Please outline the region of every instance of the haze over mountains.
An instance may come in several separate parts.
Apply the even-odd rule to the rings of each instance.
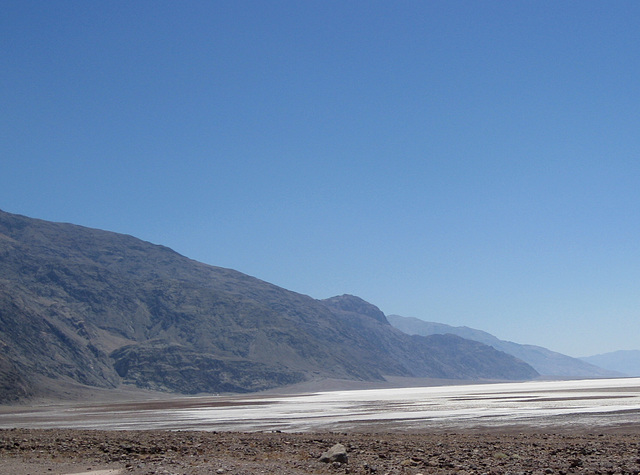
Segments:
[[[582,360],[597,366],[622,373],[628,376],[633,376],[640,377],[640,350],[621,350],[587,357],[579,358]]]
[[[517,343],[501,340],[486,332],[468,327],[456,327],[444,324],[424,321],[419,319],[394,315],[388,315],[388,321],[395,327],[409,334],[419,335],[454,334],[464,338],[484,343],[506,353],[510,354],[528,363],[541,374],[548,377],[573,378],[598,378],[627,376],[624,372],[597,366],[597,362],[570,357],[539,346]]]
[[[325,378],[379,382],[390,376],[488,380],[525,380],[540,375],[532,364],[486,343],[453,334],[410,335],[392,326],[379,308],[354,296],[344,295],[320,301],[231,270],[195,262],[165,247],[145,242],[130,236],[73,225],[43,221],[0,211],[0,402],[48,394],[60,396],[66,384],[104,388],[132,387],[189,394],[221,392],[249,392]]]

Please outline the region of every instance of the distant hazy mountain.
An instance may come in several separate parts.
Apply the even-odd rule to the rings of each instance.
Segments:
[[[532,366],[543,376],[580,378],[584,377],[589,378],[614,377],[622,375],[616,370],[604,369],[589,362],[574,358],[537,346],[519,344],[499,339],[489,333],[467,327],[456,327],[439,323],[428,322],[415,318],[390,315],[386,317],[392,325],[406,333],[424,336],[438,334],[454,334],[461,337],[481,342],[516,357]]]
[[[618,351],[581,358],[580,359],[588,363],[596,365],[604,368],[622,373],[628,376],[640,377],[640,350],[622,350]]]
[[[392,327],[376,307],[350,295],[319,301],[229,269],[210,266],[189,259],[165,247],[151,244],[129,236],[77,226],[33,219],[0,211],[0,402],[41,394],[62,384],[73,383],[112,389],[124,384],[150,389],[185,393],[254,391],[319,378],[332,378],[376,381],[393,376],[480,379],[526,379],[538,376],[534,369],[522,361],[488,346],[453,336],[410,336]]]

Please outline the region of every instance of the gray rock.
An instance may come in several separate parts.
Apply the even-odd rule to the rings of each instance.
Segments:
[[[346,447],[343,445],[338,443],[325,452],[321,455],[319,460],[322,462],[329,463],[334,462],[347,463],[348,459]]]

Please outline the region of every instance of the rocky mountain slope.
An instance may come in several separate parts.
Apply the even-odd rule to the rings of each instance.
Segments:
[[[156,390],[186,393],[255,391],[317,378],[335,378],[357,380],[381,380],[387,375],[448,378],[527,379],[538,375],[534,369],[521,361],[485,345],[452,336],[409,336],[391,326],[381,311],[359,299],[347,296],[319,301],[229,269],[206,265],[189,259],[165,247],[144,242],[133,237],[74,225],[42,221],[0,211],[0,400],[6,401],[41,394],[53,383],[75,383],[112,389],[123,384]]]
[[[621,373],[600,367],[585,361],[555,352],[539,346],[522,344],[501,340],[486,332],[468,327],[456,327],[440,323],[428,322],[416,318],[394,315],[388,315],[388,320],[393,326],[409,334],[419,335],[454,334],[464,338],[480,342],[493,347],[498,350],[514,356],[527,363],[537,370],[542,376],[574,378],[597,378],[621,376]]]

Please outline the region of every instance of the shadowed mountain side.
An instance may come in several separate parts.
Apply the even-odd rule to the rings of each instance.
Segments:
[[[532,366],[543,376],[579,378],[584,377],[590,378],[619,377],[620,373],[595,366],[579,359],[570,357],[535,345],[527,345],[501,340],[486,332],[468,327],[455,327],[444,324],[424,321],[416,318],[393,315],[388,315],[387,319],[392,325],[408,334],[417,335],[454,334],[466,339],[474,340],[516,357]]]
[[[411,337],[390,326],[381,311],[363,301],[348,300],[352,306],[340,311],[328,304],[229,269],[210,266],[189,259],[165,247],[151,244],[129,236],[77,226],[33,219],[0,211],[0,389],[0,400],[13,400],[42,392],[42,380],[79,383],[95,387],[114,388],[123,383],[149,389],[190,393],[255,391],[318,378],[332,378],[369,381],[383,380],[384,375],[459,378],[523,379],[535,376],[535,370],[505,355],[501,361],[472,346],[464,348],[475,353],[468,360],[476,361],[478,372],[474,373],[474,365],[460,365],[444,347],[450,343]]]

